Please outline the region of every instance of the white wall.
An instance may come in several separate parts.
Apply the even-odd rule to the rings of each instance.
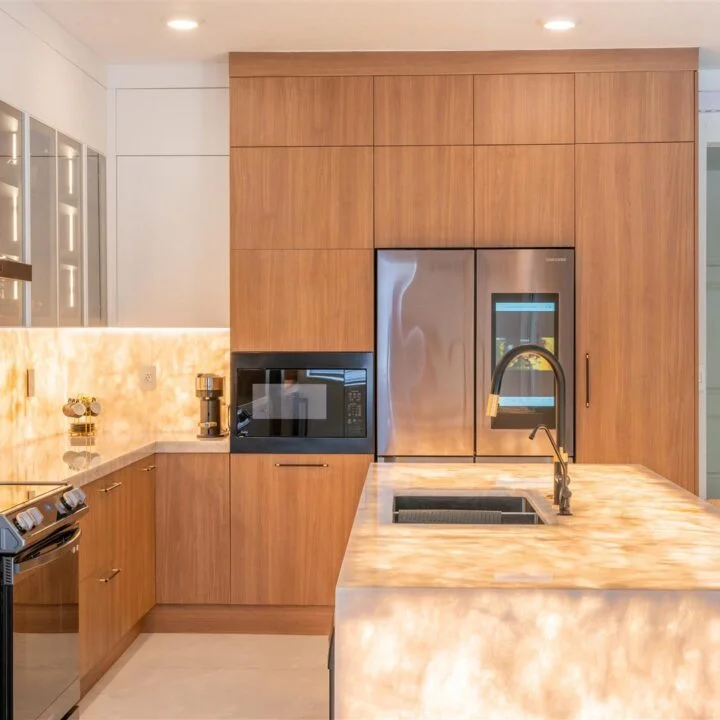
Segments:
[[[29,0],[15,0],[11,2],[0,2],[0,100],[28,113],[65,134],[103,153],[107,151],[107,139],[105,69],[101,61],[87,48],[72,37]]]
[[[116,161],[110,169],[109,188],[115,207],[109,210],[109,256],[115,259],[116,286],[110,281],[110,293],[116,297],[116,308],[110,319],[122,326],[166,326],[227,327],[229,323],[229,101],[227,64],[210,63],[185,65],[111,66],[108,70],[110,136]]]

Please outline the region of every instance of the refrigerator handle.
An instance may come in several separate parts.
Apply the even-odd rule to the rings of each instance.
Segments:
[[[590,354],[586,352],[585,357],[585,367],[586,381],[585,385],[586,395],[586,400],[585,404],[586,408],[590,408]]]

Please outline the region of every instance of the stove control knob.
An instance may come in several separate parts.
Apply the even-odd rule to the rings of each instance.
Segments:
[[[35,521],[31,514],[27,510],[19,513],[15,518],[15,522],[21,532],[28,532],[33,529],[35,525]]]
[[[86,495],[83,490],[76,488],[65,493],[62,497],[62,501],[69,511],[73,511],[84,504],[86,499]]]
[[[70,490],[62,496],[62,501],[65,506],[71,511],[77,508],[80,504],[80,500],[76,495],[74,490]]]
[[[27,510],[27,512],[32,518],[35,526],[42,524],[44,520],[44,517],[40,510],[36,507],[32,507]]]

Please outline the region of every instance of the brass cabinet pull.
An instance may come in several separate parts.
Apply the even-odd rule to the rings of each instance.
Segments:
[[[590,408],[590,357],[589,353],[586,353],[585,358],[586,382],[586,402],[585,404],[586,408]]]
[[[326,463],[275,463],[275,467],[282,468],[326,468],[330,466]]]
[[[156,469],[157,466],[153,464],[141,469],[144,472],[148,472],[153,470]]]
[[[99,582],[104,583],[108,583],[112,581],[121,571],[121,569],[113,569],[109,575],[107,577],[99,579]]]
[[[123,482],[117,482],[105,488],[101,488],[100,491],[101,492],[105,493],[109,493],[118,488],[122,486]]]

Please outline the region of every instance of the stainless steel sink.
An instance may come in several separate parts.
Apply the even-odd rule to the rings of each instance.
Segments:
[[[404,524],[462,524],[485,525],[497,524],[528,525],[545,524],[540,514],[527,497],[519,495],[424,495],[395,495],[393,506],[393,523]]]

